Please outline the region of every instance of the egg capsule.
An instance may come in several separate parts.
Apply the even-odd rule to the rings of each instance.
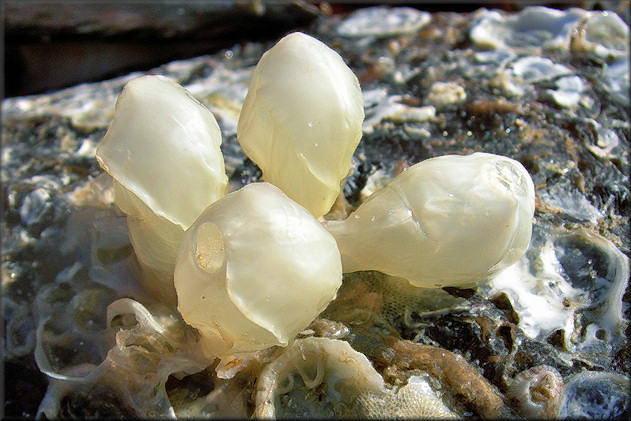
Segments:
[[[178,308],[185,321],[200,331],[204,351],[210,358],[234,352],[259,350],[274,345],[285,345],[311,322],[335,297],[342,280],[341,258],[335,240],[309,212],[289,198],[275,186],[264,181],[247,185],[210,205],[187,231],[176,262],[174,280],[178,301]]]
[[[514,263],[525,253],[530,241],[534,211],[534,185],[526,169],[518,162],[509,158],[486,153],[476,153],[466,156],[449,155],[425,160],[411,167],[396,177],[384,188],[374,193],[344,221],[326,221],[325,226],[335,237],[342,255],[344,272],[374,270],[408,279],[413,284],[420,287],[467,286],[482,280]]]
[[[248,157],[261,168],[263,179],[277,186],[292,199],[307,209],[317,218],[329,211],[339,194],[342,182],[348,174],[352,156],[361,138],[364,114],[362,93],[357,78],[338,54],[318,40],[302,33],[296,32],[286,36],[262,56],[253,73],[248,91],[239,118],[237,132],[238,141]]]
[[[164,76],[144,76],[129,82],[117,99],[114,118],[105,136],[97,147],[96,157],[101,167],[114,178],[115,203],[126,214],[130,239],[143,272],[143,284],[148,291],[170,303],[175,304],[175,293],[172,282],[174,265],[184,232],[210,203],[225,195],[228,183],[221,151],[221,135],[219,127],[211,112],[182,87]]]

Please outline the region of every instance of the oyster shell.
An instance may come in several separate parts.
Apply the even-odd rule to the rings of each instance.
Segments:
[[[604,237],[582,228],[577,230],[556,229],[546,234],[543,244],[539,244],[538,233],[536,243],[520,261],[490,280],[488,297],[502,292],[506,293],[519,317],[519,326],[530,337],[540,339],[548,338],[554,331],[562,331],[562,345],[566,350],[578,351],[591,358],[603,361],[612,357],[613,351],[620,347],[620,335],[628,324],[623,315],[623,298],[629,277],[629,259]]]
[[[352,13],[337,26],[336,30],[340,35],[351,38],[359,38],[368,36],[375,37],[386,37],[412,33],[420,30],[431,22],[431,14],[409,7],[372,7],[357,10]]]
[[[507,291],[485,297],[482,289],[423,289],[369,270],[346,275],[337,300],[303,334],[342,338],[376,365],[386,384],[386,392],[365,392],[339,411],[350,416],[403,416],[422,395],[437,397],[462,417],[509,418],[499,409],[514,375],[541,363],[555,368],[568,382],[563,415],[615,417],[628,406],[627,378],[611,373],[628,371],[628,280],[621,255],[629,254],[628,121],[628,54],[626,38],[588,35],[585,39],[598,45],[581,45],[581,30],[599,30],[601,23],[584,26],[586,13],[523,13],[543,19],[518,19],[523,14],[499,13],[507,22],[516,16],[523,27],[509,25],[497,34],[502,48],[488,51],[467,36],[475,14],[434,13],[429,27],[385,39],[370,35],[348,38],[336,31],[343,19],[335,12],[309,29],[339,51],[359,76],[365,90],[365,138],[354,155],[343,195],[352,203],[361,202],[405,165],[445,153],[493,152],[521,160],[537,186],[537,211],[530,250],[515,269],[532,273],[518,301]],[[125,83],[138,76],[138,72],[106,82],[87,84],[49,94],[3,100],[2,177],[7,195],[2,222],[3,253],[2,270],[4,314],[7,323],[6,416],[33,416],[49,382],[50,391],[39,413],[47,418],[134,417],[253,417],[254,387],[262,366],[285,350],[274,347],[253,353],[239,353],[216,364],[199,354],[198,332],[185,326],[175,308],[163,313],[151,298],[135,290],[126,218],[114,209],[108,183],[86,186],[85,181],[100,173],[93,152],[111,120],[114,100]],[[171,63],[151,71],[176,79],[213,111],[222,129],[227,172],[235,188],[259,179],[258,168],[245,158],[235,138],[236,122],[254,64],[268,45],[250,41],[215,54]],[[105,333],[102,329],[107,318],[101,310],[113,299],[111,292],[94,294],[96,282],[109,286],[120,295],[141,301],[161,330],[157,332],[138,309],[126,303]],[[462,87],[467,100],[433,108],[428,95],[439,81]],[[328,396],[324,387],[305,388],[299,375],[294,375],[296,390],[281,395],[281,400]],[[30,364],[37,339],[46,359],[36,356],[45,375]],[[597,233],[609,240],[605,248],[621,249],[609,256],[590,235]],[[89,381],[82,380],[110,351],[105,363]],[[591,382],[574,382],[572,376],[587,369]],[[528,306],[529,293],[544,298],[543,304]],[[407,338],[421,344],[394,345],[390,339]],[[176,340],[182,328],[191,334],[190,342]],[[551,61],[521,60],[532,54]],[[76,217],[93,205],[100,211]],[[522,98],[508,97],[510,84]],[[564,309],[560,317],[549,317],[556,309]],[[386,22],[376,28],[386,35]],[[98,180],[112,180],[105,173]],[[581,226],[588,235],[576,233]]]

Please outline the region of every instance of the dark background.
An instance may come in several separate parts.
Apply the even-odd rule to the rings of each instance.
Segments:
[[[291,30],[306,27],[320,15],[347,14],[358,8],[383,4],[413,7],[431,12],[440,11],[471,12],[481,7],[494,8],[509,11],[518,11],[529,5],[538,4],[561,9],[576,6],[596,10],[621,8],[620,2],[609,0],[538,2],[532,1],[460,2],[395,2],[367,3],[353,2],[331,3],[307,1],[284,2],[260,0],[193,1],[186,3],[169,1],[101,2],[81,2],[71,1],[4,1],[2,21],[4,25],[4,96],[9,97],[43,93],[82,83],[101,80],[125,74],[135,70],[147,70],[170,61],[209,54],[247,40],[263,41],[276,39]],[[621,16],[628,21],[628,11],[620,10]]]

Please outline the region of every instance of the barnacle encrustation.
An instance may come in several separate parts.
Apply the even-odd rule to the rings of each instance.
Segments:
[[[558,416],[562,418],[623,419],[628,415],[631,408],[631,395],[629,391],[630,378],[626,375],[608,372],[584,371],[568,378],[562,394]]]
[[[195,331],[186,325],[178,315],[170,311],[168,307],[156,304],[148,309],[138,301],[128,298],[122,298],[111,303],[107,309],[107,325],[105,331],[98,332],[103,336],[115,335],[115,344],[108,351],[105,359],[98,364],[76,364],[61,372],[46,372],[51,378],[51,383],[37,413],[48,418],[56,418],[61,415],[72,417],[81,417],[93,415],[93,411],[116,417],[174,417],[175,413],[165,389],[165,384],[170,374],[185,375],[202,371],[208,364],[196,344],[198,339]],[[43,370],[49,362],[40,359],[38,364]],[[71,402],[83,402],[83,408]]]
[[[599,364],[609,364],[623,345],[621,335],[629,324],[624,315],[626,305],[623,299],[629,279],[629,258],[610,241],[593,231],[585,228],[571,229],[556,227],[545,228],[543,221],[538,226],[533,244],[525,256],[513,266],[493,277],[485,288],[489,297],[505,292],[519,318],[518,325],[529,337],[540,339],[548,338],[555,333],[559,334],[558,341],[565,350],[578,353]]]
[[[311,337],[296,340],[282,350],[279,356],[262,369],[257,381],[255,416],[264,418],[285,416],[291,414],[295,416],[319,415],[331,417],[343,411],[343,407],[350,400],[365,391],[377,392],[383,388],[383,379],[374,369],[366,356],[352,349],[348,342],[332,339]],[[318,410],[319,405],[311,405],[314,399],[326,401],[326,405],[319,409],[324,412],[320,414],[311,413]]]
[[[539,365],[523,371],[517,374],[509,386],[506,397],[513,400],[517,403],[517,410],[523,416],[528,418],[545,419],[555,418],[557,416],[561,399],[561,395],[564,385],[563,379],[557,370],[552,367],[545,365]]]

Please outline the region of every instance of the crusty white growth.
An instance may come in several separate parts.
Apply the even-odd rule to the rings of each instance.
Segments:
[[[116,204],[128,215],[128,225],[131,242],[145,275],[145,285],[153,293],[171,302],[175,300],[172,282],[174,264],[184,232],[207,206],[225,194],[228,181],[220,148],[222,134],[212,113],[183,88],[164,76],[144,76],[128,83],[117,100],[114,119],[108,131],[96,150],[96,157],[102,168],[114,178]]]
[[[186,322],[199,330],[206,353],[211,357],[234,352],[259,350],[274,345],[284,345],[310,323],[335,297],[342,280],[341,259],[335,240],[310,213],[290,199],[276,187],[267,182],[249,184],[217,201],[207,208],[187,231],[177,258],[174,281],[178,299],[178,308]]]
[[[336,239],[342,255],[344,272],[375,270],[408,279],[412,284],[422,287],[456,286],[471,284],[482,280],[514,263],[525,253],[530,241],[534,208],[534,185],[526,169],[517,161],[504,157],[486,153],[475,153],[467,156],[443,156],[426,160],[411,167],[392,180],[385,188],[375,193],[344,221],[327,221],[325,225]]]
[[[362,93],[357,78],[338,54],[321,42],[310,36],[297,32],[286,36],[262,56],[253,73],[248,92],[240,114],[237,131],[238,141],[247,155],[261,168],[264,180],[275,185],[318,218],[328,212],[340,192],[340,184],[348,174],[352,156],[361,138],[364,114]]]

